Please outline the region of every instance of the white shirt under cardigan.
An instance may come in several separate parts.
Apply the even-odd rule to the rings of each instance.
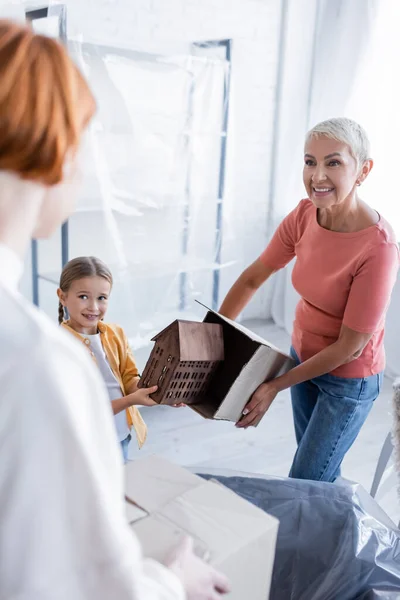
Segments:
[[[107,359],[101,340],[101,333],[90,335],[85,335],[84,337],[89,339],[90,343],[90,349],[93,353],[96,359],[97,364],[107,388],[109,399],[112,401],[122,397],[123,395],[120,385],[113,372]],[[114,416],[117,432],[117,436],[120,442],[126,439],[130,433],[130,429],[127,423],[126,412],[127,411],[123,410]]]
[[[87,352],[71,335],[61,330],[19,294],[16,289],[22,269],[21,261],[7,248],[0,245],[0,505],[1,516],[0,537],[0,600],[138,600],[181,600],[185,596],[179,580],[168,570],[156,562],[142,558],[139,543],[127,525],[125,517],[121,452],[116,442],[115,427],[109,400],[97,369]]]

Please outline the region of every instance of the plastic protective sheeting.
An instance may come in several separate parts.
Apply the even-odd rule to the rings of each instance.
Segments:
[[[102,244],[96,252],[111,267],[115,277],[113,296],[113,311],[110,316],[125,326],[134,351],[148,343],[151,337],[177,317],[190,318],[195,308],[194,299],[200,296],[215,306],[218,298],[215,273],[222,267],[219,255],[219,188],[221,175],[221,139],[224,115],[224,93],[227,68],[225,61],[191,56],[164,57],[110,49],[92,48],[83,44],[80,58],[99,103],[99,111],[90,132],[90,146],[92,171],[87,173],[85,191],[77,214],[71,220],[71,231],[81,231],[88,212],[97,226],[93,230],[92,248]],[[72,255],[80,254],[77,247],[71,247]],[[72,233],[72,242],[80,239]]]
[[[141,369],[148,355],[150,338],[176,318],[201,319],[205,313],[193,301],[199,297],[207,305],[216,307],[220,301],[219,272],[223,267],[221,248],[223,235],[229,235],[229,216],[224,208],[226,148],[229,106],[230,42],[226,40],[211,42],[196,41],[154,46],[154,41],[127,44],[115,38],[97,42],[78,32],[76,18],[76,2],[49,2],[47,16],[33,19],[35,30],[56,36],[61,29],[70,54],[86,76],[97,102],[97,112],[89,128],[84,145],[83,187],[76,213],[69,219],[68,258],[83,255],[96,255],[110,267],[115,279],[107,320],[121,324],[126,332]],[[39,244],[39,304],[48,314],[55,315],[56,305],[55,288],[60,272],[59,238]],[[146,348],[143,358],[137,350]]]
[[[400,596],[400,531],[384,512],[361,486],[348,483],[333,484],[290,479],[265,479],[260,477],[224,476],[213,474],[201,474],[206,478],[214,478],[247,500],[279,519],[280,523],[270,600],[398,600]]]

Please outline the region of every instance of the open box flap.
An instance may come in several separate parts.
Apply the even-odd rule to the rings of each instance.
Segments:
[[[126,516],[129,523],[133,523],[147,517],[148,513],[138,506],[131,501],[130,499],[126,498],[125,507]]]
[[[125,493],[128,499],[149,513],[159,510],[165,505],[176,497],[182,494],[188,490],[196,487],[202,483],[202,479],[187,471],[156,456],[150,456],[127,464],[125,468]]]
[[[242,414],[243,409],[257,388],[265,381],[276,378],[282,373],[288,370],[289,366],[294,366],[294,362],[291,358],[284,355],[272,352],[270,347],[260,346],[253,356],[250,362],[244,365],[242,370],[232,385],[220,406],[216,412],[214,418],[225,420],[238,421]]]
[[[171,553],[171,550],[177,546],[182,538],[189,534],[177,524],[172,522],[166,518],[160,513],[155,513],[150,515],[146,518],[130,524],[141,543],[143,554],[152,558],[164,564]],[[209,562],[211,555],[209,548],[202,540],[197,538],[191,534],[193,542],[193,548],[195,555]]]
[[[236,553],[259,538],[276,531],[278,527],[277,520],[244,500],[225,487],[211,481],[207,482],[197,477],[199,485],[177,496],[159,509],[147,515],[130,521],[140,539],[144,541],[144,550],[150,555],[162,561],[166,554],[182,536],[189,535],[193,538],[196,554],[207,559],[212,563],[217,563]]]
[[[252,340],[270,348],[289,358],[291,357],[288,354],[284,353],[278,348],[272,344],[245,327],[238,323],[221,315],[220,313],[211,309],[202,303],[197,300],[195,301],[202,306],[208,311],[212,313],[236,329],[244,334]]]
[[[207,482],[194,489],[189,490],[164,507],[161,512],[162,516],[175,523],[179,523],[183,531],[190,532],[196,540],[201,540],[210,551],[210,561],[214,562],[231,555],[266,533],[277,529],[278,521],[256,507],[248,503],[240,497],[229,490],[212,482]]]

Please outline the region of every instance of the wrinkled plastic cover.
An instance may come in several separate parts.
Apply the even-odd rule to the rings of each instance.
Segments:
[[[213,478],[280,520],[270,600],[398,600],[400,596],[400,531],[379,506],[361,486],[344,481],[338,484],[290,479],[267,479],[263,476],[219,475],[217,469],[208,474],[200,474],[206,478]]]
[[[115,279],[106,320],[121,324],[126,332],[141,370],[151,349],[151,338],[176,318],[203,320],[205,311],[194,302],[197,297],[215,309],[221,300],[219,286],[219,271],[232,263],[222,262],[222,239],[230,236],[229,212],[226,206],[225,171],[229,105],[230,63],[226,40],[170,43],[132,38],[129,43],[113,35],[105,39],[86,23],[79,25],[76,0],[50,1],[47,18],[34,20],[35,31],[58,37],[62,10],[65,22],[63,33],[70,54],[85,75],[97,101],[97,112],[88,130],[82,151],[83,186],[76,212],[69,220],[69,258],[84,255],[99,256],[110,268]],[[40,305],[49,315],[56,315],[55,285],[60,275],[60,239],[39,243]],[[97,15],[97,11],[123,11],[122,7],[111,2],[98,8],[95,2],[85,8],[88,19]]]

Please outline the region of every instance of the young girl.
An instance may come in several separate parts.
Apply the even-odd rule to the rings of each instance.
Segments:
[[[128,450],[131,439],[131,428],[134,428],[139,448],[144,444],[147,432],[146,426],[136,405],[152,406],[156,404],[149,395],[157,390],[157,387],[138,389],[139,374],[124,331],[117,325],[105,324],[103,320],[108,307],[108,302],[113,282],[112,275],[107,266],[100,260],[94,257],[79,257],[68,262],[63,269],[60,280],[60,286],[57,292],[59,300],[59,323],[85,345],[93,358],[97,363],[107,388],[115,418],[116,427],[125,462],[128,458]],[[63,319],[66,311],[68,315],[68,320]]]

